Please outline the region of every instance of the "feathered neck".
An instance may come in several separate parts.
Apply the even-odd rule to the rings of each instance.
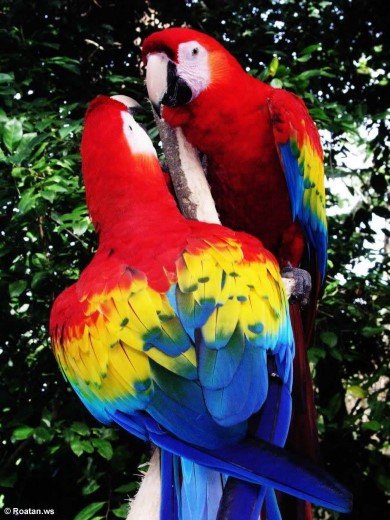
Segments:
[[[85,125],[81,149],[83,174],[86,191],[87,204],[92,221],[101,241],[114,236],[118,232],[122,233],[125,226],[129,234],[134,227],[145,227],[158,222],[169,224],[182,218],[168,189],[156,156],[152,154],[132,154],[123,132],[121,120],[110,121],[108,116],[93,119],[92,113]]]
[[[229,75],[222,81],[211,85],[194,100],[186,106],[172,108],[168,107],[163,107],[163,116],[170,126],[183,128],[184,133],[189,141],[197,148],[210,157],[216,154],[224,156],[228,153],[231,147],[231,140],[236,139],[236,135],[232,134],[232,129],[243,127],[245,132],[245,127],[252,124],[260,110],[266,105],[266,101],[273,88],[248,74],[240,67],[235,74]],[[220,132],[210,132],[208,128],[221,128]]]

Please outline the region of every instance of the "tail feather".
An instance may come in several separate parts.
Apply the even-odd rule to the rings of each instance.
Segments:
[[[217,520],[233,520],[238,518],[242,518],[248,520],[259,520],[261,509],[266,492],[268,488],[265,486],[259,486],[234,478],[229,478],[225,487],[222,500],[218,511]]]
[[[265,499],[266,515],[266,519],[269,520],[282,520],[282,517],[279,508],[277,499],[275,493],[273,489],[268,489]]]
[[[318,460],[318,438],[313,386],[307,354],[308,339],[311,337],[314,320],[315,312],[311,310],[310,317],[305,328],[303,327],[300,304],[290,304],[290,315],[294,335],[296,351],[294,361],[293,411],[287,446],[295,452],[307,457],[314,461]],[[300,520],[312,520],[311,505],[287,496],[282,498],[282,510],[285,517]],[[316,301],[312,304],[316,309]]]
[[[213,470],[197,464],[185,458],[181,458],[181,476],[180,497],[181,503],[180,520],[215,520],[223,488],[223,478],[221,474]]]
[[[290,304],[290,315],[295,338],[296,352],[294,360],[293,412],[292,421],[288,441],[288,445],[292,447],[296,452],[304,454],[313,460],[317,460],[318,456],[318,438],[316,422],[316,413],[314,403],[314,397],[313,386],[307,354],[307,345],[305,340],[300,308],[298,304]]]
[[[351,511],[352,498],[349,492],[324,470],[295,454],[289,453],[283,449],[260,440],[245,440],[233,446],[212,450],[191,445],[175,437],[163,430],[152,418],[145,415],[143,419],[149,432],[149,439],[158,446],[216,471],[259,485],[263,485],[283,491],[318,505],[340,512],[347,512]],[[122,427],[125,427],[126,415],[118,412],[111,416],[115,419],[118,414]]]
[[[280,379],[276,372],[276,365],[278,364],[273,357],[269,357],[268,363],[269,379],[267,398],[257,418],[253,433],[253,437],[283,447],[287,437],[291,415],[291,394],[289,386]],[[263,487],[257,488],[252,485],[233,478],[229,478],[228,484],[224,492],[220,507],[220,513],[219,520],[233,520],[239,517],[257,520],[262,509],[264,499],[269,494],[275,495],[273,491]],[[287,380],[291,380],[288,376]]]
[[[162,449],[160,457],[161,487],[160,520],[179,520],[179,515],[178,506],[179,508],[178,499],[179,495],[177,491],[175,475],[175,466],[177,463],[177,457],[168,451]]]

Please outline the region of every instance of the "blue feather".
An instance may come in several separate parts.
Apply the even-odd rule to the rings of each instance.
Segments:
[[[266,360],[266,351],[260,347],[256,347],[247,341],[241,362],[232,380],[228,386],[213,391],[205,387],[203,391],[207,407],[216,422],[221,425],[228,426],[247,420],[251,415],[259,410],[266,398],[268,387],[268,378]],[[222,364],[218,369],[223,372],[224,368]]]
[[[265,498],[266,516],[267,520],[282,520],[282,517],[279,509],[278,504],[275,493],[273,489],[268,488],[267,491]]]
[[[288,493],[296,497],[339,512],[351,512],[352,498],[349,492],[321,468],[295,454],[289,453],[283,449],[260,440],[253,441],[245,440],[233,446],[213,450],[203,449],[184,442],[165,431],[151,417],[144,415],[145,425],[149,431],[149,439],[158,446],[216,471],[256,484],[274,488]]]
[[[209,413],[205,403],[200,385],[169,372],[159,365],[151,361],[151,367],[155,384],[152,400],[146,409],[148,413],[165,428],[183,439],[187,442],[210,448],[218,447],[236,442],[245,436],[247,429],[246,423],[238,423],[228,428],[218,425]]]
[[[228,342],[223,347],[218,349],[210,347],[205,341],[201,333],[197,342],[198,360],[198,369],[200,381],[203,387],[210,389],[219,389],[228,385],[232,380],[242,360],[245,347],[245,338],[241,329],[238,325]]]
[[[266,401],[260,412],[257,427],[255,433],[255,437],[261,439],[279,446],[284,446],[288,434],[292,409],[292,400],[290,390],[276,377],[271,375],[268,393]]]
[[[233,446],[212,450],[195,446],[187,443],[162,429],[158,423],[148,415],[140,413],[129,416],[119,412],[111,415],[112,419],[122,427],[134,435],[140,430],[148,432],[148,440],[161,448],[221,473],[229,475],[253,484],[262,485],[286,492],[296,497],[333,510],[347,513],[351,511],[352,498],[349,492],[321,468],[295,454],[290,454],[283,449],[260,440],[253,441],[245,440],[238,443]]]
[[[258,520],[260,516],[261,507],[267,488],[264,486],[258,486],[233,478],[229,478],[225,487],[222,501],[217,516],[217,520],[234,520],[239,518],[247,520]]]
[[[254,437],[274,444],[279,446],[283,446],[287,438],[291,416],[292,406],[292,402],[290,388],[286,386],[276,372],[274,356],[269,356],[268,361],[270,376],[267,398],[258,415],[257,422],[254,429]],[[240,511],[245,511],[247,516],[243,516],[243,518],[252,518],[252,514],[259,516],[265,495],[269,491],[263,486],[254,491],[249,484],[241,482],[236,479],[229,479],[228,485],[224,493],[221,505],[221,510],[226,512],[224,518],[233,520],[238,516]],[[282,349],[284,356],[286,358],[286,349]],[[291,372],[291,356],[289,368]]]
[[[165,450],[161,450],[160,457],[161,491],[160,520],[179,520],[178,508],[178,504],[177,500],[180,495],[177,492],[175,484],[175,469],[174,467],[176,456]]]
[[[315,251],[319,270],[324,280],[327,264],[327,246],[328,238],[327,229],[310,207],[304,205],[304,195],[305,189],[316,190],[315,185],[307,179],[304,179],[302,167],[299,163],[290,142],[279,145],[279,149],[281,161],[285,176],[290,199],[292,216],[294,221],[297,217],[302,225],[305,234],[309,242]],[[321,196],[314,191],[312,196]]]
[[[217,514],[219,501],[222,495],[223,481],[220,473],[195,463],[185,458],[181,458],[181,493],[182,507],[180,513],[181,520],[215,520]]]

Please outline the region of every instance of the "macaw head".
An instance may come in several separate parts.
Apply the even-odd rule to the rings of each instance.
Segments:
[[[147,133],[134,118],[134,112],[141,108],[136,101],[128,97],[120,95],[111,97],[105,96],[98,96],[90,104],[86,112],[81,147],[82,169],[86,191],[88,208],[93,222],[97,227],[115,212],[114,205],[118,211],[129,206],[140,198],[139,194],[146,193],[152,189],[151,184],[162,174],[154,147]]]
[[[121,159],[126,162],[138,160],[139,156],[156,157],[156,152],[147,133],[134,118],[134,114],[143,108],[133,99],[123,95],[105,96],[99,95],[89,105],[86,113],[81,148],[83,164],[91,159],[96,165],[99,161],[106,167],[107,160],[118,163]]]
[[[152,34],[144,41],[142,53],[144,62],[146,66],[146,83],[149,97],[156,111],[160,116],[161,106],[173,108],[186,106],[201,96],[224,84],[232,89],[232,79],[242,68],[232,55],[219,43],[213,38],[203,33],[187,28],[170,28]]]

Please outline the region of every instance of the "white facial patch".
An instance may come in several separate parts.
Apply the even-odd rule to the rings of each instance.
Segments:
[[[207,88],[210,83],[210,72],[208,56],[208,51],[196,41],[191,41],[189,42],[181,43],[178,48],[178,58],[177,73],[189,86],[193,94],[192,99],[195,99],[201,92]]]
[[[160,103],[163,96],[167,90],[167,74],[168,58],[165,53],[154,53],[148,55],[146,71],[146,83],[148,94],[148,96],[152,103],[156,104]]]
[[[157,155],[151,140],[148,135],[142,127],[138,124],[130,113],[123,111],[122,110],[121,115],[123,123],[123,130],[131,151],[132,155],[140,154],[157,156]]]

